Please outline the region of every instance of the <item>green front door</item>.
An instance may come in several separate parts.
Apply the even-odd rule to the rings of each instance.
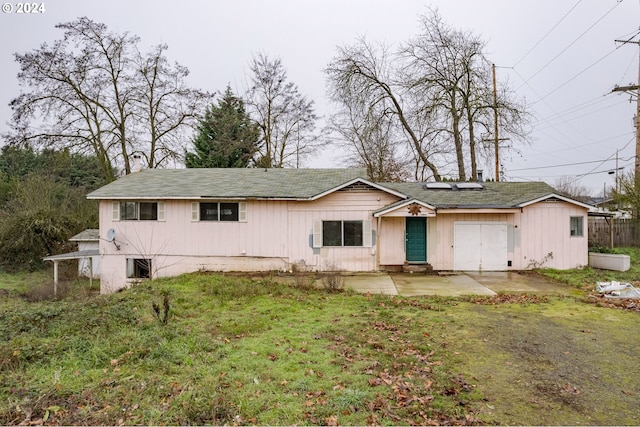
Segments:
[[[426,218],[416,217],[406,217],[406,258],[407,262],[427,262],[426,251]]]

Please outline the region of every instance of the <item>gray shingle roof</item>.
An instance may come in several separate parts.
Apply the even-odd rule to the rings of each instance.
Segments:
[[[367,179],[365,169],[344,169],[150,169],[125,176],[89,194],[89,199],[198,199],[202,198],[225,199],[250,199],[254,198],[277,199],[309,199],[334,189],[358,178]],[[524,203],[554,194],[555,190],[545,182],[484,182],[482,190],[425,189],[422,182],[405,183],[380,183],[379,185],[392,191],[405,195],[409,199],[416,199],[438,208],[515,208]]]
[[[385,183],[384,186],[400,192],[408,196],[429,204],[438,208],[512,208],[529,201],[555,193],[555,189],[543,182],[483,182],[481,190],[424,189],[423,183]]]
[[[91,193],[87,197],[91,199],[144,199],[153,198],[158,199],[221,198],[263,198],[286,199],[307,199],[332,189],[356,178],[366,178],[366,170],[362,169],[204,169],[150,169],[127,175]]]

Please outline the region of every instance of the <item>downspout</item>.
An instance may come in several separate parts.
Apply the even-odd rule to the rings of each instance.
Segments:
[[[380,239],[381,221],[382,217],[377,217],[376,230],[376,257],[375,261],[376,265],[376,270],[380,272]]]

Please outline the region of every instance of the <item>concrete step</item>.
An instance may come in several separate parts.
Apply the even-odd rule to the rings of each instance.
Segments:
[[[418,273],[423,273],[428,274],[433,272],[433,267],[429,264],[422,263],[418,264],[413,264],[407,263],[409,264],[404,264],[402,270],[403,272]]]

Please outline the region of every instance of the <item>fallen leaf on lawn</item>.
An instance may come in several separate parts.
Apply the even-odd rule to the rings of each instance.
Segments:
[[[580,394],[580,390],[579,390],[575,387],[569,384],[564,384],[562,388],[563,390],[564,391],[573,394]]]
[[[330,426],[338,426],[338,420],[337,416],[331,416],[326,418],[325,419],[325,425]]]

